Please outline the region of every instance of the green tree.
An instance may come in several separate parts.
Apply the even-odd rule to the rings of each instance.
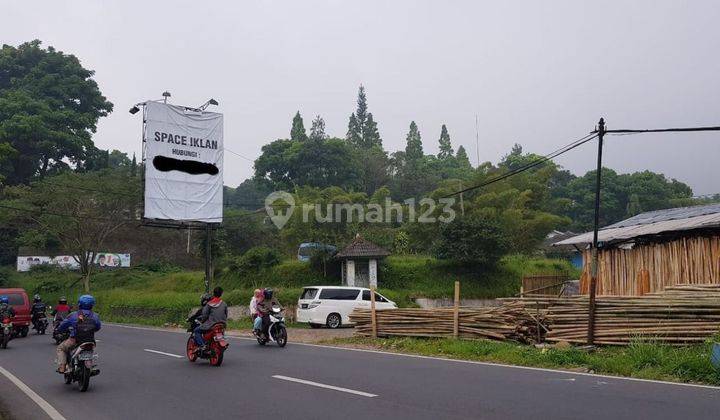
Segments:
[[[262,155],[255,161],[255,178],[269,180],[276,189],[290,189],[296,186],[301,186],[305,185],[323,188],[334,185],[346,188],[356,188],[360,186],[362,172],[359,162],[355,157],[353,147],[343,140],[335,138],[330,138],[322,141],[296,142],[289,140],[278,140],[262,147]]]
[[[309,139],[315,141],[320,141],[324,140],[328,138],[328,136],[325,131],[325,122],[323,118],[318,114],[312,122]]]
[[[89,293],[91,273],[96,252],[103,250],[108,240],[121,228],[132,223],[137,223],[136,216],[140,209],[140,182],[128,182],[126,170],[105,170],[85,173],[67,172],[56,176],[48,177],[29,186],[19,186],[6,189],[3,204],[23,210],[13,212],[13,217],[16,223],[28,223],[30,227],[24,233],[23,237],[30,238],[45,235],[57,241],[63,250],[70,252],[79,263],[85,291]]]
[[[452,147],[450,137],[445,124],[443,124],[441,130],[439,142],[439,148],[438,159],[446,159],[454,156],[454,151]]]
[[[406,137],[405,157],[408,163],[416,162],[422,159],[424,155],[423,151],[421,135],[415,122],[412,121],[409,128],[409,131]]]
[[[440,237],[435,253],[438,258],[452,260],[464,264],[473,265],[476,269],[489,268],[494,268],[499,260],[510,249],[500,226],[496,221],[484,217],[474,216],[456,218],[451,222],[440,227]]]
[[[382,147],[382,141],[372,114],[368,112],[367,100],[364,87],[361,85],[358,91],[357,108],[355,112],[350,115],[348,126],[348,130],[346,138],[348,142],[359,148],[371,148],[377,146]]]
[[[131,177],[135,178],[137,175],[137,162],[135,153],[133,153],[133,155],[131,163]]]
[[[27,183],[35,177],[42,177],[69,167],[66,161],[79,166],[93,147],[91,136],[95,131],[98,119],[112,112],[112,105],[101,93],[96,82],[92,78],[94,72],[83,68],[76,56],[66,54],[51,47],[42,49],[40,41],[36,40],[16,47],[5,45],[0,50],[0,144],[8,144],[16,151],[2,167],[8,184]]]
[[[304,127],[304,123],[301,115],[298,110],[293,118],[291,130],[290,135],[290,139],[293,141],[299,141],[301,142],[307,140],[306,131]]]
[[[472,167],[467,153],[463,145],[459,146],[456,155],[456,159],[458,163],[459,167],[471,169]]]
[[[255,177],[259,179],[264,179],[272,183],[275,188],[282,189],[290,188],[294,184],[295,172],[294,162],[291,158],[291,149],[294,143],[290,140],[284,139],[279,139],[261,147],[261,155],[254,161]]]

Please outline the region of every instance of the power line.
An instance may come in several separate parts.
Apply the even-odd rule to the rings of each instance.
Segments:
[[[226,147],[223,148],[223,149],[241,158],[254,163],[254,160],[247,157],[239,153],[229,149]]]
[[[694,127],[672,128],[644,129],[626,129],[606,130],[606,134],[628,134],[651,133],[674,132],[689,132],[712,131],[720,131],[720,126],[710,126],[706,127]],[[596,133],[597,131],[592,132]]]
[[[477,185],[460,190],[444,196],[441,198],[445,198],[477,189],[495,183],[531,169],[567,152],[584,144],[592,140],[597,137],[597,133],[591,133],[587,135],[540,158],[528,164],[504,174],[490,179]]]

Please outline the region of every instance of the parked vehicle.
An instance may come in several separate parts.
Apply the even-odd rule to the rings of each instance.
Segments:
[[[97,364],[98,357],[95,351],[96,345],[94,342],[83,342],[69,352],[69,364],[64,375],[65,383],[70,384],[77,381],[80,392],[87,391],[90,381],[90,377],[100,374]]]
[[[48,326],[49,323],[46,314],[42,314],[38,315],[36,319],[33,323],[33,328],[39,336],[40,335],[44,335]]]
[[[306,243],[301,243],[298,248],[297,257],[299,261],[309,262],[314,254],[322,252],[325,252],[331,255],[337,253],[337,247],[332,245],[315,242],[310,242]]]
[[[316,328],[325,325],[329,328],[337,328],[343,325],[351,325],[349,315],[357,308],[370,309],[370,289],[359,287],[321,286],[305,287],[298,301],[296,318],[297,322],[309,323],[311,327]],[[397,308],[396,304],[375,291],[376,309],[383,309]]]
[[[190,362],[194,362],[199,358],[208,359],[211,365],[216,366],[220,366],[223,361],[224,353],[229,346],[225,336],[225,331],[226,325],[223,323],[216,323],[202,337],[207,344],[204,349],[199,347],[195,342],[192,331],[186,343],[186,356]]]
[[[15,311],[15,316],[13,319],[13,332],[15,336],[26,337],[29,331],[31,322],[31,303],[25,290],[21,288],[7,288],[3,289],[0,289],[0,295],[8,295],[9,303]]]
[[[13,324],[9,318],[4,318],[0,327],[0,348],[6,349],[9,342],[13,336]]]
[[[276,342],[279,347],[284,347],[287,343],[287,330],[285,324],[284,317],[282,314],[283,310],[276,306],[269,315],[270,323],[267,330],[262,333],[259,333],[253,330],[253,333],[260,345],[264,345],[269,342]]]

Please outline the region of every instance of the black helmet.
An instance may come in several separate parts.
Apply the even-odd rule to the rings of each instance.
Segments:
[[[63,296],[59,298],[59,303],[62,304],[67,304],[67,298],[64,296]]]
[[[33,299],[35,303],[36,302],[40,302],[41,300],[41,296],[39,294],[35,294]]]
[[[201,297],[201,298],[200,302],[202,306],[206,305],[207,303],[211,298],[211,297],[208,293],[204,293]]]
[[[273,290],[270,288],[265,288],[263,291],[264,300],[265,299],[272,299],[273,295]]]

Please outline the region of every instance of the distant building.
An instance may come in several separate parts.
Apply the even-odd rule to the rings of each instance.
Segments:
[[[353,241],[335,256],[341,260],[341,276],[343,285],[365,287],[377,287],[378,281],[378,261],[386,257],[391,254],[384,249],[364,239],[358,234]]]
[[[564,259],[570,262],[575,268],[582,268],[583,265],[582,250],[578,247],[574,245],[567,245],[557,246],[556,244],[561,241],[577,236],[577,233],[569,231],[564,232],[556,230],[552,230],[546,237],[541,246],[541,248],[545,256],[549,258],[553,258]]]
[[[603,228],[599,232],[597,294],[602,295],[639,295],[661,291],[668,286],[680,284],[699,284],[720,283],[720,204],[669,209],[643,213]],[[590,274],[592,231],[556,242],[554,246],[576,246],[583,250],[583,273],[580,286],[581,293],[587,293]]]

